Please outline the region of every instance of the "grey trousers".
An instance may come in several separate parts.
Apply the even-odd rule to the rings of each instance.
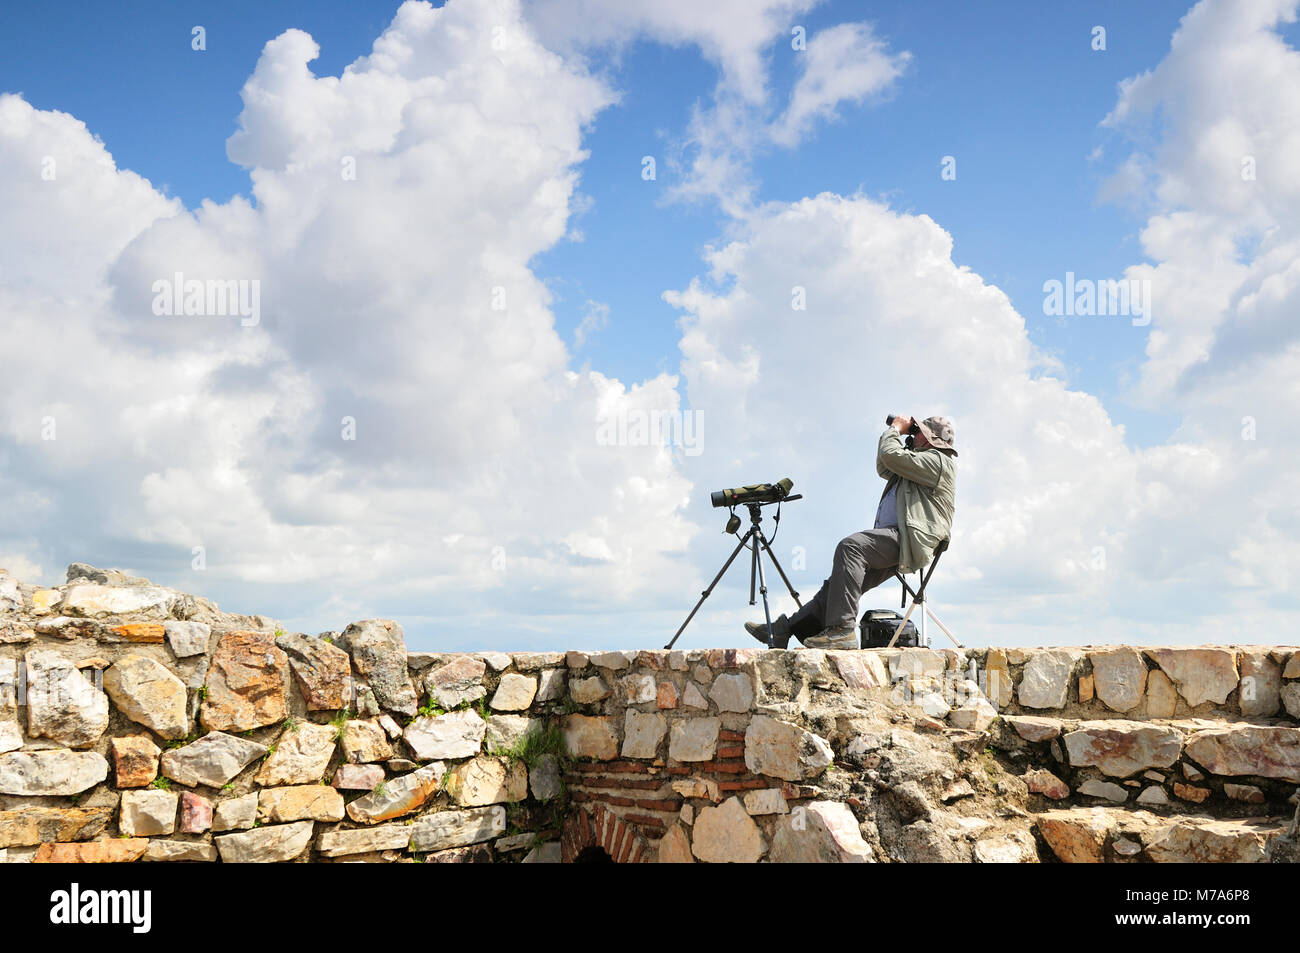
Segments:
[[[859,600],[864,592],[891,578],[897,569],[900,552],[898,530],[894,528],[882,528],[862,531],[846,537],[836,546],[831,574],[815,595],[790,617],[791,632],[802,641],[807,635],[815,635],[824,628],[845,626],[856,627]]]

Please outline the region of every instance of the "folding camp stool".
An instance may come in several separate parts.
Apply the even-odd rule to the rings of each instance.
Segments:
[[[895,576],[903,586],[902,604],[906,604],[907,596],[912,596],[912,602],[903,618],[898,625],[888,647],[892,648],[918,605],[922,607],[919,644],[924,647],[930,646],[926,625],[927,617],[933,620],[958,648],[962,648],[961,644],[930,608],[925,596],[927,585],[936,568],[941,556],[948,548],[949,540],[945,538],[937,545],[930,566],[920,575],[920,584],[917,590],[913,591],[903,574],[895,571]]]

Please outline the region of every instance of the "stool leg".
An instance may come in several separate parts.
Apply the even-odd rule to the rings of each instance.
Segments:
[[[948,637],[956,647],[963,648],[962,645],[932,610],[930,609],[927,601],[925,612],[939,627]]]
[[[905,615],[896,628],[893,636],[887,646],[887,648],[893,648],[899,636],[910,618],[918,603],[914,599]]]

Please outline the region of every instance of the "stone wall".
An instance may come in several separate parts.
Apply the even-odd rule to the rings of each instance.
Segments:
[[[397,622],[369,619],[320,636],[283,632],[271,618],[224,613],[207,601],[113,571],[73,564],[67,585],[42,590],[0,572],[0,851],[5,861],[730,862],[1282,860],[1295,857],[1296,792],[1300,777],[1300,655],[1290,648],[1231,647],[821,651],[709,650],[458,654],[408,653]]]

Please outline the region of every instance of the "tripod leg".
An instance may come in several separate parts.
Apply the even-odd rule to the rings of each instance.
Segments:
[[[758,538],[764,550],[772,561],[780,576],[798,607],[802,608],[802,602],[800,601],[799,594],[793,587],[786,575],[781,565],[772,551],[768,542],[760,529],[758,533]]]
[[[767,596],[767,589],[757,540],[754,545],[754,564],[757,570],[759,583],[764,609],[767,632],[767,648],[772,648],[775,640],[771,620],[769,604]],[[760,530],[759,539],[762,539]],[[751,576],[751,586],[753,581]]]
[[[752,527],[740,540],[730,556],[708,586],[686,619],[679,628],[664,649],[671,649],[673,645],[731,565],[739,553],[746,545],[750,537],[755,531]]]
[[[758,558],[759,548],[756,543],[751,546],[751,568],[749,605],[756,605],[755,594],[755,583],[758,566]]]

